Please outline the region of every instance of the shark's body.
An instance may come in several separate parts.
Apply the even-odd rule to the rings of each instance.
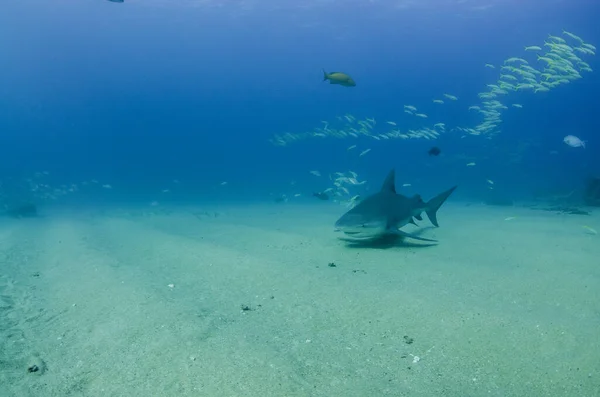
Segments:
[[[361,240],[377,239],[390,234],[402,236],[424,241],[436,242],[434,240],[422,238],[402,231],[399,229],[409,223],[416,224],[414,219],[422,220],[421,215],[424,211],[433,225],[439,227],[436,215],[439,208],[456,188],[456,186],[436,196],[428,202],[424,202],[420,196],[407,197],[397,193],[395,187],[395,171],[392,169],[386,178],[379,192],[366,198],[355,207],[346,213],[336,222],[335,227],[345,233],[349,238]]]

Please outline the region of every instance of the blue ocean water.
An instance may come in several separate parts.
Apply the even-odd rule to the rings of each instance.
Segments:
[[[600,2],[593,0],[13,0],[0,6],[0,396],[128,395],[161,396],[599,396],[598,211],[582,198],[590,177],[600,177],[599,29]],[[378,190],[391,168],[396,170],[396,189],[407,197],[419,192],[426,201],[443,191],[452,193],[436,230],[432,205],[412,207],[388,192],[379,202],[394,202],[399,216],[351,218],[342,230],[348,236],[386,231],[399,223],[414,234],[404,241],[342,242],[332,230],[336,219],[367,195]],[[323,82],[323,71],[349,74],[357,85],[350,87]],[[433,146],[442,152],[437,156],[428,155]],[[418,219],[419,229],[406,223]]]
[[[425,186],[462,185],[457,194],[469,197],[486,193],[485,179],[491,179],[512,195],[526,197],[535,189],[582,189],[585,178],[600,171],[597,154],[599,122],[594,110],[600,108],[598,62],[596,55],[581,56],[594,71],[548,92],[512,92],[500,102],[522,104],[524,108],[504,110],[498,135],[463,136],[452,129],[459,126],[473,128],[482,117],[469,109],[488,85],[497,81],[504,59],[527,55],[523,46],[542,45],[549,35],[560,35],[564,28],[592,44],[600,44],[600,32],[595,28],[600,6],[592,1],[311,1],[306,3],[265,1],[136,1],[76,0],[44,1],[30,0],[4,3],[0,18],[0,145],[1,177],[6,187],[44,171],[47,186],[76,185],[78,191],[63,196],[61,200],[141,200],[264,199],[284,191],[293,179],[304,193],[320,188],[308,171],[332,172],[354,170],[376,186],[391,167],[408,180],[421,180]],[[445,122],[446,130],[435,142],[423,139],[374,141],[370,138],[311,138],[279,148],[268,141],[276,134],[306,132],[349,113],[358,119],[373,118],[382,126],[388,119],[396,122],[400,130],[418,128],[419,121],[404,114],[403,105],[415,105],[429,114],[429,123]],[[322,70],[347,72],[358,84],[354,88],[322,83]],[[373,151],[359,161],[345,149],[354,143]],[[575,135],[588,143],[586,148],[573,148],[562,143],[565,135]],[[109,192],[80,185],[92,179],[113,186]],[[431,101],[447,92],[460,99],[436,106]],[[465,172],[465,161],[452,160],[459,154],[475,160],[477,167]],[[442,156],[432,159],[425,153],[433,144],[442,148]],[[169,189],[169,198],[159,192]]]

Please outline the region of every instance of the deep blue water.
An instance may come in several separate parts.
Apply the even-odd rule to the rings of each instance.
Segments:
[[[478,102],[477,94],[498,79],[499,71],[483,67],[486,62],[499,66],[509,57],[524,55],[524,45],[542,45],[549,34],[558,35],[565,29],[600,47],[600,32],[597,28],[600,3],[592,1],[312,1],[302,2],[262,1],[126,0],[122,5],[104,0],[23,0],[4,3],[0,15],[0,176],[6,193],[36,172],[49,171],[43,181],[52,186],[76,183],[80,190],[69,195],[70,199],[201,200],[209,197],[267,199],[270,193],[308,192],[328,186],[308,173],[355,170],[376,189],[388,169],[395,166],[401,179],[420,183],[428,194],[458,183],[463,199],[475,198],[486,192],[485,179],[493,179],[497,188],[523,198],[537,188],[580,189],[586,177],[600,174],[600,123],[597,113],[600,108],[599,56],[582,56],[594,71],[546,93],[516,92],[502,102],[523,104],[523,109],[504,111],[501,133],[489,139],[449,131],[434,142],[421,139],[377,142],[369,139],[311,139],[280,148],[267,142],[277,132],[302,133],[345,114],[397,122],[400,129],[417,128],[415,119],[404,116],[403,105],[412,104],[426,111],[433,122],[444,122],[449,126],[474,127],[482,118],[466,108]],[[357,81],[357,87],[349,88],[322,83],[322,69],[347,72]],[[354,143],[374,150],[359,161],[345,150]],[[561,140],[570,133],[588,142],[586,149],[569,147]],[[110,191],[79,186],[92,179],[114,186]],[[460,99],[437,107],[431,101],[447,92]],[[454,159],[460,154],[476,159],[477,166],[466,170],[464,161]],[[425,154],[433,143],[442,149],[442,156],[433,159]],[[510,161],[518,151],[520,163]],[[159,193],[170,188],[171,198]]]

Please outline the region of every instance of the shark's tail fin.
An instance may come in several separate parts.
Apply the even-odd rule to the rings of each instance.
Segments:
[[[441,206],[456,188],[458,186],[455,186],[450,189],[440,194],[433,198],[426,204],[427,206],[426,213],[431,222],[434,226],[439,227],[436,214],[438,210]]]
[[[328,73],[323,69],[322,68],[324,76],[323,79],[323,81],[327,81],[329,78],[329,77]]]

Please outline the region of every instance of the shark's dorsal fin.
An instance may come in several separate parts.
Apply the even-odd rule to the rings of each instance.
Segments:
[[[395,194],[396,193],[395,184],[395,171],[393,168],[389,173],[384,181],[383,186],[382,184],[381,192],[390,192]]]

